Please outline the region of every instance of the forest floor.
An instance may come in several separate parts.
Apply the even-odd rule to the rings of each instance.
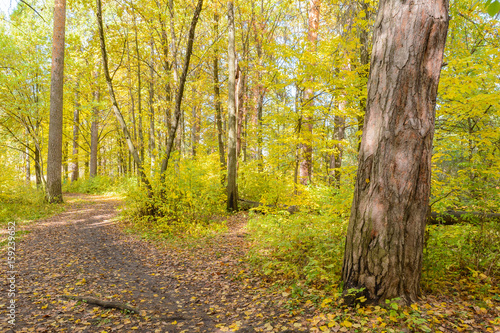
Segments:
[[[326,298],[318,306],[308,301],[291,308],[289,293],[275,288],[251,273],[243,258],[249,246],[245,231],[246,217],[243,213],[230,217],[227,223],[228,231],[187,245],[174,242],[150,242],[125,231],[127,227],[118,217],[121,200],[115,197],[75,194],[65,194],[66,209],[63,213],[19,227],[18,234],[29,232],[16,241],[15,282],[16,291],[15,314],[15,327],[7,323],[10,299],[6,297],[10,287],[5,248],[1,249],[0,300],[0,332],[247,332],[354,332],[363,327],[375,331],[412,332],[416,331],[449,332],[465,331],[474,332],[498,332],[500,328],[500,307],[489,301],[490,305],[485,308],[460,300],[429,295],[405,310],[392,303],[386,309],[379,307],[352,309],[337,307],[336,302]],[[96,300],[105,301],[104,305],[135,309],[138,313],[116,308],[106,308],[92,302]]]
[[[292,332],[305,330],[307,322],[305,317],[292,316],[289,311],[283,308],[283,300],[263,288],[257,279],[243,278],[244,269],[240,259],[244,252],[246,244],[244,235],[242,215],[237,215],[228,220],[229,232],[204,241],[203,246],[188,249],[162,248],[123,232],[123,226],[117,220],[117,211],[121,203],[118,198],[99,196],[69,194],[64,197],[68,205],[65,212],[26,226],[31,232],[16,242],[15,263],[16,277],[15,327],[7,323],[9,299],[3,296],[8,294],[10,283],[7,275],[6,256],[2,255],[0,318],[0,332],[223,332],[227,331],[250,332],[259,331]],[[139,313],[113,308],[107,308],[91,303],[94,299],[134,307]],[[63,297],[65,295],[90,298],[89,302]]]

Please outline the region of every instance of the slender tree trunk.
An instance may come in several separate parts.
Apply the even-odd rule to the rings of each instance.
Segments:
[[[167,140],[165,156],[162,162],[161,172],[162,180],[165,180],[166,171],[168,167],[168,164],[177,129],[181,115],[181,107],[184,88],[187,77],[195,34],[195,30],[203,4],[203,0],[198,0],[197,6],[194,13],[191,23],[187,43],[183,69],[180,79],[175,101],[175,120],[173,124]]]
[[[310,86],[315,79],[311,76],[308,83],[309,87],[305,89],[303,101],[303,107],[301,139],[301,159],[299,171],[301,184],[306,185],[312,182],[312,157],[313,149],[312,144],[313,134],[314,92],[312,87]],[[309,12],[308,31],[309,51],[313,53],[316,52],[317,46],[316,48],[319,24],[320,6],[320,0],[309,0]],[[315,64],[309,64],[310,68]]]
[[[97,20],[99,31],[102,61],[105,77],[107,84],[110,97],[112,104],[112,108],[119,123],[127,143],[128,149],[137,166],[140,179],[146,187],[148,191],[148,195],[152,196],[152,187],[143,170],[142,160],[140,158],[136,148],[132,140],[124,119],[117,103],[111,78],[109,73],[107,56],[103,26],[101,4],[101,0],[97,0]]]
[[[141,92],[142,88],[141,81],[141,73],[140,56],[138,40],[137,31],[135,12],[134,13],[134,27],[135,45],[137,61],[137,94],[138,116],[138,136],[139,140],[138,145],[141,161],[145,162],[144,161],[144,143],[142,109],[142,99]]]
[[[51,79],[50,108],[49,138],[48,143],[47,172],[47,201],[53,203],[58,203],[63,201],[62,194],[61,169],[62,161],[62,144],[63,122],[63,91],[64,69],[64,52],[65,30],[66,4],[66,0],[55,0],[54,11],[54,20]]]
[[[228,64],[229,68],[228,89],[228,147],[227,178],[228,182],[227,187],[227,211],[235,211],[238,209],[237,178],[237,163],[236,112],[236,81],[235,83],[236,75],[235,32],[233,1],[228,1],[228,34],[229,38],[228,51]]]
[[[63,164],[63,180],[67,180],[69,175],[68,167],[70,163],[69,158],[69,144],[67,140],[66,140],[63,145],[63,149],[62,160],[64,161]]]
[[[345,134],[345,118],[340,115],[336,115],[334,119],[334,132],[333,137],[335,142],[333,147],[334,151],[331,155],[330,162],[330,168],[331,172],[329,176],[330,184],[334,180],[335,187],[340,188],[341,174],[342,161],[343,153],[343,145],[341,141],[344,140]],[[345,105],[345,100],[340,103]],[[343,110],[344,106],[339,106]]]
[[[130,102],[130,114],[132,123],[133,137],[133,142],[136,143],[137,141],[137,124],[135,114],[135,100],[133,90],[132,74],[132,70],[130,65],[131,63],[130,50],[128,38],[127,39],[126,43],[127,47],[127,66],[129,86],[128,88],[129,92]]]
[[[219,70],[218,69],[218,48],[216,43],[215,46],[213,64],[213,69],[214,91],[214,98],[216,114],[217,135],[219,151],[219,157],[222,170],[226,168],[226,162],[224,150],[223,133],[222,118],[222,114],[220,96],[219,80],[218,75]],[[214,26],[215,38],[217,38],[219,33],[218,30],[218,26],[219,18],[218,14],[214,14]]]
[[[73,145],[71,169],[71,182],[77,181],[79,177],[78,154],[79,153],[78,149],[79,125],[80,121],[79,120],[80,115],[79,92],[79,82],[78,80],[75,89],[75,102],[73,122]]]
[[[154,50],[154,42],[152,37],[150,41],[151,55],[150,70],[149,93],[150,124],[149,133],[149,153],[151,161],[151,169],[154,170],[155,160],[155,151],[156,147],[155,140],[155,121],[154,98],[154,57],[155,59]]]
[[[197,147],[200,137],[199,138],[200,126],[200,118],[198,113],[199,109],[197,105],[192,106],[192,129],[191,133],[192,151],[192,157],[196,156],[197,152]],[[193,93],[195,93],[194,90]]]
[[[237,160],[241,154],[242,142],[243,130],[243,126],[244,120],[246,116],[246,100],[245,102],[246,97],[245,93],[246,87],[246,76],[244,72],[240,68],[238,64],[237,68],[236,93],[237,102],[236,100],[237,112],[236,111],[237,116],[237,128],[236,132],[237,140]]]
[[[29,151],[29,138],[27,138],[26,141],[25,160],[25,173],[26,181],[27,185],[30,185],[31,181],[31,167]]]
[[[168,62],[169,56],[169,50],[167,34],[165,27],[165,24],[161,16],[160,16],[159,20],[161,29],[161,40],[163,56],[163,66],[166,74],[165,93],[166,104],[165,113],[165,123],[167,130],[165,137],[168,138],[169,133],[171,132],[172,122],[172,116],[171,112],[172,104],[172,92],[171,85],[172,63]],[[162,145],[159,139],[159,147]]]
[[[343,270],[344,291],[365,289],[345,298],[348,302],[362,294],[371,302],[400,297],[407,302],[415,302],[419,294],[425,224],[429,204],[432,142],[434,130],[436,97],[448,25],[448,0],[406,2],[381,0],[375,27],[370,73],[368,83],[367,110],[359,155],[359,164],[352,208],[347,234]]]
[[[99,72],[97,70],[94,77],[96,83],[93,94],[94,103],[96,103],[93,108],[92,112],[91,135],[90,163],[89,170],[89,176],[93,177],[97,175],[98,143],[99,137],[98,131],[99,125],[99,108],[98,104],[100,101],[100,93],[98,80],[99,76]]]
[[[41,187],[43,182],[42,178],[41,161],[40,149],[39,149],[38,145],[35,145],[35,154],[34,158],[35,166],[35,170],[36,184],[37,188],[40,188]]]

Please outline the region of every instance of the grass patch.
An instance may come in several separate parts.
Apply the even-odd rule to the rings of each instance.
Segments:
[[[15,236],[17,240],[30,231],[20,229],[27,225],[32,222],[52,215],[61,212],[64,208],[64,204],[48,204],[45,200],[45,194],[43,191],[21,183],[15,185],[8,188],[2,188],[0,192],[0,229],[7,229],[10,221],[16,223],[16,232]],[[8,242],[8,235],[6,232],[5,239],[0,240],[0,249],[3,249]]]

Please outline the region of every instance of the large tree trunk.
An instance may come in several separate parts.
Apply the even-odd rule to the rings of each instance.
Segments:
[[[434,129],[436,97],[448,25],[448,0],[406,2],[381,0],[376,23],[368,88],[367,110],[359,157],[359,164],[353,202],[346,241],[343,269],[344,292],[366,288],[361,293],[370,301],[375,302],[398,297],[407,302],[416,301],[419,292],[425,224],[429,204],[431,167],[431,152]],[[346,300],[354,300],[347,295]]]
[[[78,153],[79,121],[80,114],[79,93],[79,81],[78,81],[75,88],[75,102],[73,122],[73,150],[72,154],[71,173],[71,182],[77,181],[79,177]]]
[[[52,203],[58,203],[63,201],[61,183],[62,147],[63,119],[63,90],[64,68],[64,52],[65,30],[66,0],[55,0],[54,9],[54,20],[51,79],[50,108],[49,138],[48,143],[47,172],[47,200]]]

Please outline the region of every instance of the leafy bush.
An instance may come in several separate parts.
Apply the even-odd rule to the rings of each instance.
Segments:
[[[484,280],[481,284],[488,282],[500,281],[500,225],[496,222],[486,224],[476,225],[471,223],[448,226],[432,225],[427,228],[427,240],[424,252],[423,277],[423,286],[425,290],[432,292],[445,291],[449,287],[456,288],[456,282],[474,281],[479,278]]]
[[[279,214],[262,216],[254,215],[249,222],[248,229],[251,234],[253,245],[249,253],[249,260],[256,265],[263,274],[274,279],[286,279],[293,283],[301,281],[311,285],[327,287],[333,287],[339,280],[341,270],[347,219],[340,217],[311,215],[302,213],[291,215],[286,211]]]
[[[4,226],[9,222],[17,221],[32,220],[38,219],[60,210],[62,206],[48,204],[45,200],[45,194],[43,190],[34,188],[20,181],[13,180],[9,180],[4,182],[0,183],[0,226]]]
[[[221,183],[221,174],[219,170],[219,164],[217,154],[206,157],[204,161],[183,160],[172,163],[163,182],[158,179],[154,182],[153,196],[148,197],[145,189],[140,187],[130,188],[127,194],[127,208],[125,213],[132,223],[134,228],[154,237],[161,236],[183,235],[188,234],[194,236],[224,229],[224,222],[214,222],[214,216],[225,215],[225,189]]]
[[[77,193],[96,194],[111,194],[122,193],[126,192],[128,188],[138,181],[135,177],[128,177],[114,178],[107,176],[97,175],[97,176],[85,179],[81,178],[76,181],[72,182],[66,181],[63,185],[63,192]]]

